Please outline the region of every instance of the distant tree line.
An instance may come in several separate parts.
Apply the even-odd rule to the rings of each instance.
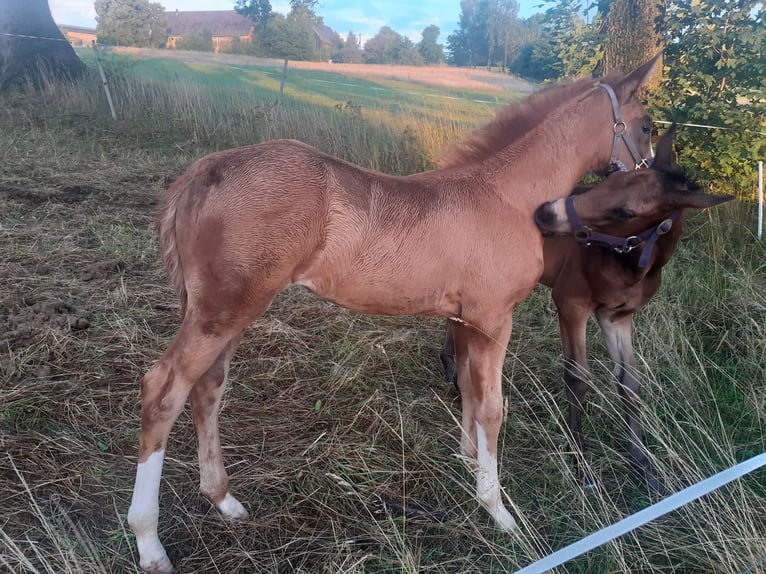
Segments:
[[[251,42],[243,42],[236,38],[224,50],[264,57],[288,58],[294,60],[318,60],[350,63],[432,65],[446,62],[443,47],[438,41],[440,30],[435,24],[424,28],[421,42],[416,43],[386,25],[362,46],[360,36],[350,31],[345,39],[334,33],[329,43],[324,42],[318,47],[314,41],[313,25],[323,25],[323,18],[316,13],[317,0],[290,0],[290,12],[285,15],[273,11],[269,0],[236,0],[235,10],[253,21],[254,29]],[[146,0],[95,0],[98,39],[100,43],[144,47],[164,47],[167,40],[167,24],[164,7],[159,3]],[[211,30],[199,30],[178,40],[175,47],[179,49],[206,51],[213,51]]]

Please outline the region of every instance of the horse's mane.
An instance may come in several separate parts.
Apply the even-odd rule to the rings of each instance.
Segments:
[[[571,100],[593,88],[598,82],[609,83],[620,76],[616,74],[612,74],[600,80],[585,78],[572,82],[549,87],[534,93],[522,101],[508,104],[499,110],[494,119],[469,135],[467,139],[448,148],[439,161],[442,167],[458,167],[485,160],[501,149],[520,139],[530,132],[554,110],[563,103]]]
[[[686,169],[681,166],[675,164],[670,166],[653,164],[651,169],[657,172],[665,189],[676,189],[680,187],[689,192],[696,192],[700,191],[701,187],[700,183],[688,173]]]

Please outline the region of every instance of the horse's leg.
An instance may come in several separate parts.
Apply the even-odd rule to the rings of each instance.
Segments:
[[[476,459],[476,435],[473,423],[473,392],[471,381],[467,340],[462,331],[463,325],[453,325],[453,321],[449,321],[448,330],[456,362],[456,384],[461,396],[462,423],[461,428],[461,454],[468,459]]]
[[[219,355],[211,367],[192,387],[189,397],[193,419],[198,439],[198,454],[200,474],[200,491],[214,503],[226,518],[243,520],[248,518],[248,513],[239,501],[230,494],[228,487],[228,477],[223,462],[218,423],[218,413],[221,399],[225,390],[230,362],[242,337],[241,333],[231,341]]]
[[[167,440],[172,426],[182,409],[193,386],[208,370],[230,341],[244,328],[245,324],[226,327],[218,326],[216,333],[205,333],[211,329],[193,318],[188,311],[177,335],[162,357],[145,375],[141,389],[142,417],[136,478],[131,505],[128,514],[128,522],[135,534],[141,567],[148,572],[163,573],[172,572],[173,568],[159,539],[157,532],[159,512],[159,487]]]
[[[654,494],[662,494],[664,489],[656,477],[654,468],[643,441],[643,427],[640,415],[640,381],[637,374],[632,343],[632,313],[627,314],[611,311],[596,314],[598,321],[604,335],[609,353],[615,364],[614,373],[623,405],[623,411],[629,447],[629,459],[633,468],[645,481],[650,492]]]
[[[461,446],[463,454],[473,460],[472,465],[476,474],[477,498],[482,506],[489,512],[500,529],[509,531],[516,527],[516,521],[502,502],[500,485],[498,477],[497,450],[498,439],[503,417],[502,384],[502,367],[511,330],[510,318],[506,325],[487,333],[482,332],[473,327],[458,323],[452,324],[458,361],[458,381],[461,391],[463,410],[463,432]]]
[[[457,386],[457,378],[458,374],[455,359],[455,348],[451,322],[447,321],[445,329],[445,336],[440,356],[444,371],[444,375],[447,382],[451,382]]]
[[[595,484],[593,477],[581,467],[581,462],[586,449],[585,440],[582,430],[582,421],[585,407],[586,395],[590,388],[589,381],[590,376],[587,357],[586,334],[586,325],[590,313],[589,309],[574,305],[567,301],[562,301],[560,306],[557,302],[562,347],[565,361],[564,374],[568,403],[568,413],[567,424],[576,449],[575,456],[575,468],[584,488],[589,489],[593,488]]]

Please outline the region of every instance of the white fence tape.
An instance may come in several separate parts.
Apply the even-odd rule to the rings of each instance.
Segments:
[[[766,465],[766,452],[760,454],[684,489],[614,524],[594,533],[539,560],[517,571],[516,574],[541,574],[604,544],[701,497],[761,467]]]

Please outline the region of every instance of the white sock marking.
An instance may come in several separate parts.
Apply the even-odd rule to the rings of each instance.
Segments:
[[[498,476],[496,456],[489,451],[486,431],[477,421],[476,425],[477,445],[477,498],[493,517],[501,530],[510,531],[517,526],[514,518],[502,503],[500,486]]]
[[[135,534],[140,560],[140,564],[143,569],[159,572],[172,572],[172,566],[162,545],[159,540],[157,532],[159,509],[159,491],[162,468],[165,455],[164,451],[158,451],[151,454],[146,461],[137,465],[136,479],[130,508],[128,514],[128,523]]]
[[[226,518],[240,520],[245,520],[250,516],[241,503],[237,499],[227,492],[223,500],[217,505],[220,511]]]

